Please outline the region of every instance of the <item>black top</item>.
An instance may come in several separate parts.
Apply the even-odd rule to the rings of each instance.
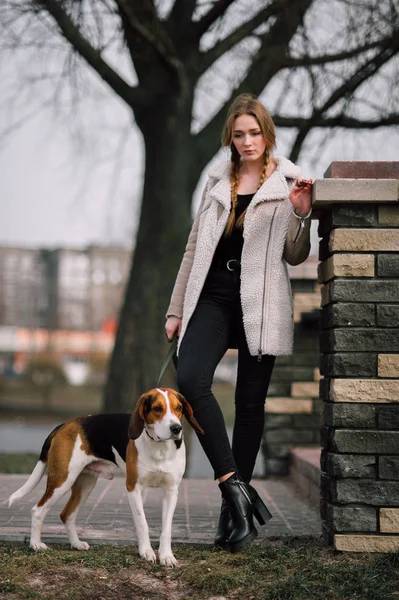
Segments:
[[[241,256],[243,245],[243,227],[234,227],[230,235],[226,236],[223,234],[219,242],[215,252],[212,264],[213,267],[223,265],[229,260],[232,259],[241,260]],[[254,195],[255,194],[237,194],[236,219],[244,212],[250,203]]]

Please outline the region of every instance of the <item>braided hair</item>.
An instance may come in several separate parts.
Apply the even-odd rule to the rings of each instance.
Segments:
[[[257,189],[259,189],[266,179],[267,170],[270,160],[270,154],[275,144],[275,129],[273,121],[270,114],[260,101],[250,94],[241,94],[235,99],[230,107],[226,121],[223,129],[222,138],[222,145],[226,147],[230,147],[231,153],[230,178],[231,184],[231,200],[232,208],[226,226],[224,235],[229,236],[235,227],[243,227],[246,210],[237,220],[236,216],[237,200],[237,192],[239,183],[240,175],[241,158],[233,142],[233,135],[235,119],[240,116],[246,114],[254,117],[257,121],[264,137],[266,140],[266,146],[264,154],[264,165],[261,174],[259,184]]]
[[[232,207],[230,213],[226,226],[224,234],[227,238],[231,234],[234,228],[242,228],[247,208],[237,219],[236,217],[237,197],[237,193],[239,181],[239,174],[240,162],[235,155],[240,155],[232,144],[232,156],[230,170],[231,192],[231,203]],[[268,166],[270,161],[269,152],[266,147],[264,154],[264,165],[261,173],[257,191],[261,187],[266,179]]]

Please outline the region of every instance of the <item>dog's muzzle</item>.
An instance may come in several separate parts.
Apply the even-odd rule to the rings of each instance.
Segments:
[[[175,424],[177,423],[170,425],[170,429],[173,435],[176,436],[182,431],[182,426],[179,424]]]

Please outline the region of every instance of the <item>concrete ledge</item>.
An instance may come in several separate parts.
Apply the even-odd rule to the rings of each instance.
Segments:
[[[304,398],[308,397],[313,398],[319,398],[319,382],[293,382],[291,385],[291,396],[294,398]]]
[[[330,204],[336,202],[342,203],[365,202],[370,202],[374,203],[383,202],[398,202],[399,196],[399,181],[396,179],[316,179],[313,185],[313,205],[317,208],[327,203]]]
[[[294,293],[293,297],[294,319],[294,323],[298,323],[301,321],[303,312],[310,312],[314,310],[320,308],[320,295],[319,291],[311,293],[301,292]],[[315,273],[315,280],[317,276]]]
[[[292,450],[290,456],[291,460],[290,473],[289,479],[299,492],[301,497],[307,501],[311,506],[318,510],[320,505],[320,477],[321,473],[320,464],[320,448],[311,447],[309,448],[296,448]]]
[[[303,414],[310,414],[313,410],[313,402],[311,398],[304,398],[294,399],[290,397],[268,397],[265,406],[265,413],[272,414],[292,414],[296,413]]]

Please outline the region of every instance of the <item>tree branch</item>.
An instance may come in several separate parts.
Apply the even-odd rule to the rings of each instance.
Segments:
[[[199,75],[203,74],[211,65],[228,51],[252,33],[253,33],[255,29],[266,22],[269,18],[278,14],[282,11],[287,4],[287,0],[277,0],[271,4],[271,5],[257,13],[257,14],[248,21],[241,25],[222,40],[201,56]]]
[[[158,27],[153,27],[152,31],[148,28],[149,20],[146,21],[146,25],[136,17],[133,6],[129,0],[116,0],[120,10],[126,18],[131,28],[139,34],[142,38],[148,42],[157,53],[163,62],[175,72],[179,74],[183,66],[177,56],[170,39],[164,31],[161,31],[161,24],[155,13],[155,9],[151,12],[151,16]]]
[[[37,5],[47,11],[54,19],[58,25],[61,31],[63,36],[72,46],[113,90],[132,108],[133,103],[143,101],[141,90],[131,86],[113,69],[109,65],[101,56],[100,51],[94,48],[83,36],[80,30],[73,22],[57,0],[34,0]]]
[[[194,29],[197,39],[200,39],[205,32],[208,31],[215,21],[223,15],[229,7],[236,0],[217,0],[214,4],[212,8],[195,24]]]
[[[387,62],[398,53],[399,47],[399,38],[397,38],[390,44],[389,44],[373,57],[364,63],[355,74],[353,74],[337,89],[333,93],[323,106],[316,111],[317,114],[322,114],[332,106],[339,100],[353,94],[358,87],[378,71],[381,66]]]
[[[282,11],[269,31],[262,36],[262,45],[254,58],[245,78],[236,89],[232,90],[230,97],[211,120],[195,137],[195,146],[198,160],[205,165],[218,150],[220,135],[229,105],[238,94],[249,91],[258,97],[275,74],[280,71],[285,59],[285,50],[301,23],[304,15],[314,0],[298,0],[294,10]]]
[[[176,25],[181,27],[183,24],[185,28],[192,24],[192,17],[194,10],[196,6],[196,0],[175,0],[174,5],[167,21],[168,25],[172,25],[172,29]]]
[[[311,119],[291,117],[286,117],[279,115],[273,115],[273,121],[277,127],[294,128],[301,128],[307,125],[310,120],[312,120],[312,127],[325,128],[329,128],[340,127],[348,129],[375,129],[381,127],[391,126],[399,124],[399,114],[393,114],[377,121],[375,120],[359,120],[343,114],[335,117],[323,117],[321,114],[317,119]]]
[[[306,138],[313,126],[322,116],[327,111],[337,102],[351,96],[361,84],[375,74],[381,66],[387,62],[398,52],[399,46],[399,39],[395,39],[394,43],[384,48],[377,54],[362,65],[355,74],[350,75],[346,81],[334,91],[323,105],[319,108],[315,108],[311,117],[305,121],[299,129],[296,139],[292,147],[290,155],[291,160],[296,161],[299,155],[300,150]]]
[[[284,68],[295,68],[307,66],[314,66],[323,65],[328,63],[337,62],[352,58],[372,49],[380,47],[386,47],[387,43],[392,43],[393,37],[385,38],[351,49],[347,51],[335,54],[326,54],[319,56],[311,56],[293,57],[287,56],[286,60],[284,64]]]

